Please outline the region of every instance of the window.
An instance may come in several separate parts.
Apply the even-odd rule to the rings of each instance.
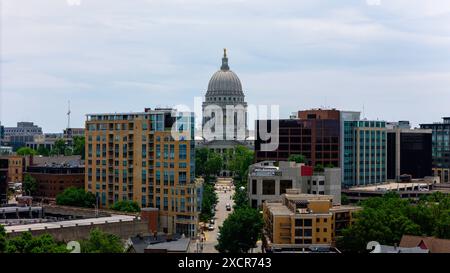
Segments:
[[[258,180],[254,179],[252,181],[252,194],[256,195],[257,193],[257,181]]]
[[[281,180],[280,183],[280,194],[285,194],[287,189],[291,189],[292,187],[292,180]]]
[[[263,180],[263,195],[275,195],[275,181],[273,180]]]
[[[185,160],[187,157],[187,146],[184,144],[180,144],[179,147],[179,159],[181,160]]]
[[[310,219],[304,219],[304,226],[312,226],[312,220]]]

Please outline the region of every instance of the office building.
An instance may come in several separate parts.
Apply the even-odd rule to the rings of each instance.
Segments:
[[[329,195],[333,196],[333,203],[336,205],[340,204],[341,198],[341,180],[339,168],[325,168],[323,173],[314,173],[313,168],[304,164],[300,163],[281,161],[276,163],[272,161],[265,161],[254,164],[249,167],[248,182],[248,190],[249,202],[253,208],[260,208],[265,201],[281,200],[281,196],[289,189],[297,189],[304,193],[322,195]]]
[[[387,124],[387,179],[400,181],[400,175],[408,175],[412,178],[423,178],[432,175],[432,129],[411,129],[410,125],[408,121],[401,121],[399,122]]]
[[[108,207],[121,200],[135,200],[142,208],[154,207],[159,209],[159,231],[171,234],[177,233],[192,236],[196,235],[198,226],[199,202],[198,195],[201,194],[202,181],[195,178],[194,114],[177,112],[173,109],[145,109],[145,112],[133,113],[87,114],[86,127],[86,160],[85,189],[97,195],[101,207]]]
[[[445,183],[450,182],[449,173],[450,175],[450,117],[444,117],[441,123],[422,124],[419,126],[423,129],[432,129],[432,161],[433,173],[441,178],[441,182]]]
[[[256,125],[255,156],[257,162],[269,160],[274,161],[286,161],[290,155],[296,154],[300,154],[306,157],[309,165],[314,166],[320,164],[324,166],[332,165],[335,167],[340,167],[340,118],[339,111],[334,109],[330,110],[314,109],[313,110],[299,111],[296,119],[284,119],[278,120],[279,142],[277,149],[270,151],[262,151],[261,144],[268,143],[272,140],[264,140],[261,136],[261,128],[265,122],[269,132],[273,129],[271,127],[272,120],[257,120]]]
[[[43,134],[42,128],[36,125],[32,122],[18,122],[16,127],[4,127],[4,134],[5,136],[3,141],[7,143],[9,147],[12,146],[14,150],[16,150],[21,147],[26,146],[26,142],[34,141],[34,136]]]
[[[76,137],[84,137],[85,133],[85,129],[83,128],[68,128],[63,130],[63,137],[68,145],[71,146],[73,145],[73,138]]]
[[[341,138],[342,174],[343,187],[350,187],[356,185],[363,185],[379,183],[386,181],[386,155],[387,145],[386,122],[382,121],[378,121],[360,120],[360,116],[359,112],[349,112],[341,111],[341,123],[342,127],[341,134]]]
[[[353,220],[353,213],[361,209],[359,207],[345,206],[332,207],[332,196],[324,195],[299,194],[299,190],[289,190],[282,197],[282,201],[266,201],[263,205],[264,231],[263,232],[263,247],[267,252],[290,251],[295,251],[314,248],[315,247],[329,247],[333,245],[336,237],[336,215],[339,214],[339,219],[338,223],[340,228],[350,226]]]
[[[47,202],[55,201],[56,196],[61,193],[66,189],[70,187],[80,188],[84,188],[85,174],[85,169],[84,162],[81,158],[81,156],[76,155],[74,156],[62,156],[40,157],[31,157],[29,166],[27,166],[25,173],[36,179],[37,187],[37,192],[33,196],[35,200],[39,199],[39,200]]]

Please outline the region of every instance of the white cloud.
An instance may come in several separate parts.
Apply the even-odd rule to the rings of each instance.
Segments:
[[[242,79],[249,100],[255,103],[278,102],[285,113],[324,104],[349,109],[362,108],[363,102],[368,113],[374,113],[388,119],[399,117],[416,121],[432,121],[445,115],[442,105],[444,100],[435,101],[428,93],[440,94],[446,100],[449,83],[446,79],[450,66],[450,1],[382,0],[380,6],[367,6],[366,1],[286,0],[272,1],[250,0],[142,0],[131,1],[109,0],[82,0],[80,6],[69,6],[65,0],[2,0],[1,58],[2,74],[1,86],[3,91],[0,111],[2,123],[13,124],[19,119],[26,118],[26,111],[37,111],[40,115],[28,115],[48,131],[57,131],[66,125],[64,119],[55,119],[55,112],[64,113],[67,100],[71,99],[78,112],[72,120],[82,126],[85,112],[141,111],[145,106],[191,104],[194,96],[204,95],[209,78],[218,68],[222,47],[229,48],[230,66]],[[410,109],[410,105],[424,109],[420,114]],[[48,107],[49,99],[60,108]],[[364,101],[359,94],[365,91]]]

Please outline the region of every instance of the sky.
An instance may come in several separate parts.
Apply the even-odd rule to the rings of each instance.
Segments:
[[[209,79],[220,66],[223,48],[227,48],[230,67],[241,79],[247,103],[254,105],[279,105],[280,118],[288,118],[290,113],[298,110],[322,107],[353,111],[362,111],[365,118],[391,121],[410,120],[413,125],[440,121],[442,116],[450,116],[450,0],[273,0],[131,0],[1,0],[0,43],[0,120],[4,126],[14,126],[19,121],[32,121],[42,127],[45,132],[61,132],[67,125],[67,103],[71,103],[71,127],[84,127],[85,113],[141,111],[146,107],[163,107],[184,104],[194,108],[194,98],[204,96]]]

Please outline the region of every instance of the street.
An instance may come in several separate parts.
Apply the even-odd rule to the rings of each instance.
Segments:
[[[212,231],[205,231],[205,235],[206,241],[204,242],[204,246],[203,253],[216,253],[218,252],[215,248],[218,242],[217,239],[217,234],[224,221],[232,211],[227,211],[226,206],[227,202],[232,208],[234,204],[232,198],[234,191],[232,188],[231,179],[224,179],[216,182],[216,191],[218,195],[218,202],[216,208],[217,210],[215,216],[215,222],[214,227],[216,228]]]

